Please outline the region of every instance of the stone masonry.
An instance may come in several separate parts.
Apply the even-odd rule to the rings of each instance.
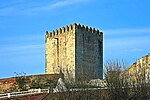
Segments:
[[[134,63],[126,69],[121,73],[121,77],[127,77],[127,81],[136,83],[137,82],[140,80],[142,80],[148,83],[150,79],[150,53],[145,56],[143,56],[143,57],[139,59]]]
[[[46,55],[45,53],[46,60],[45,64],[46,68],[46,74],[58,74],[62,72],[64,74],[64,78],[66,81],[70,81],[72,82],[82,80],[89,80],[98,78],[102,79],[103,75],[103,33],[98,30],[95,30],[97,29],[86,26],[86,28],[83,24],[81,27],[80,23],[78,26],[76,23],[65,27],[63,27],[51,32],[46,32],[46,37],[45,41],[46,45]]]

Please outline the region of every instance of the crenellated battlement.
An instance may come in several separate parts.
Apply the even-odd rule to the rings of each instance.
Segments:
[[[102,33],[104,32],[100,32],[99,30],[97,30],[94,28],[82,25],[82,27],[79,23],[78,25],[76,24],[77,29],[80,30],[92,33],[96,33],[100,35],[104,34]]]
[[[46,31],[45,39],[46,49],[45,55],[46,59],[45,58],[46,64],[45,62],[46,69],[47,70],[45,70],[47,74],[56,74],[63,73],[64,75],[64,80],[67,82],[71,82],[88,80],[95,79],[102,79],[103,77],[103,33],[99,30],[95,28],[86,26],[84,25],[74,23],[51,31],[50,32]],[[86,77],[81,77],[84,75]]]
[[[54,30],[51,32],[46,31],[46,37],[45,35],[46,39],[49,37],[54,37],[60,34],[62,34],[70,31],[77,30],[88,32],[93,33],[97,33],[98,35],[102,35],[103,33],[98,30],[97,30],[94,28],[82,25],[74,23],[75,24],[70,24],[68,27],[68,25],[65,27],[64,27]]]
[[[54,30],[51,32],[46,31],[46,38],[55,36],[69,31],[74,30],[75,30],[76,24],[77,23],[73,24],[70,24],[68,27],[68,25],[65,27],[64,27]]]

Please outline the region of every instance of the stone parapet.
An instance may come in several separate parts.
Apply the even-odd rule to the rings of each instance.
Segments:
[[[63,74],[64,72],[64,77],[68,82],[68,80],[73,82],[74,81],[77,79],[78,80],[85,79],[85,75],[87,79],[93,79],[98,78],[102,79],[103,67],[103,32],[100,31],[94,28],[78,24],[74,23],[58,29],[50,31],[46,31],[45,42],[46,47],[45,58],[45,71],[47,74],[51,74],[60,73],[61,70]]]
[[[46,37],[45,35],[47,41],[47,38],[51,38],[59,35],[70,31],[78,29],[76,30],[80,30],[84,32],[84,31],[87,32],[91,33],[95,33],[101,36],[102,34],[103,36],[103,32],[102,32],[97,29],[90,27],[78,24],[74,23],[75,24],[70,24],[68,27],[68,25],[65,27],[60,28],[55,30],[53,30],[50,32],[46,31]]]

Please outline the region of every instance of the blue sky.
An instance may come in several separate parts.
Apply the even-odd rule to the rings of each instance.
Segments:
[[[58,28],[75,22],[94,27],[104,32],[104,63],[108,60],[117,59],[123,59],[130,65],[134,62],[139,58],[149,53],[150,51],[150,19],[150,15],[149,11],[150,7],[150,0],[41,0],[1,0],[0,7],[0,70],[0,78],[9,77],[15,76],[14,72],[20,73],[24,72],[28,74],[40,74],[45,72],[45,46],[44,42],[45,36],[45,31],[51,31]]]

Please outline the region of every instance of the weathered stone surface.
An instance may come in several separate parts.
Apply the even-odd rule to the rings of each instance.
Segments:
[[[123,77],[126,77],[127,81],[130,82],[137,83],[141,81],[142,83],[142,81],[147,83],[150,82],[150,53],[148,54],[147,55],[142,57],[142,58],[139,59],[134,63],[126,69],[120,74],[122,78]]]
[[[62,28],[52,32],[46,32],[46,64],[45,62],[46,68],[46,73],[49,74],[53,74],[57,73],[58,74],[61,70],[64,74],[65,80],[72,81],[84,79],[87,80],[98,78],[102,79],[103,67],[103,33],[98,30],[97,30],[79,25],[75,24],[68,26],[65,27],[67,28]]]

